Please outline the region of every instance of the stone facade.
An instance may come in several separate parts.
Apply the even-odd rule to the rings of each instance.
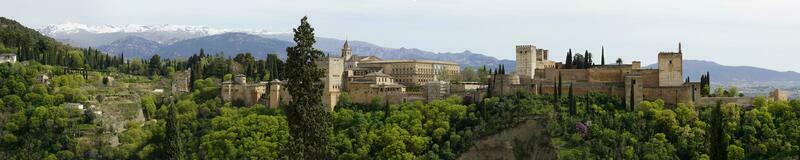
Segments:
[[[467,92],[472,92],[480,90],[485,88],[485,85],[478,82],[455,82],[457,83],[452,83],[450,86],[451,89],[450,90],[451,94],[462,94],[462,95]]]
[[[291,101],[291,97],[288,93],[287,87],[283,87],[286,85],[281,81],[276,79],[270,82],[269,83],[269,90],[266,102],[268,108],[277,108],[281,106],[283,104],[285,104]]]
[[[683,83],[682,66],[682,52],[679,44],[679,52],[660,52],[658,55],[659,82],[659,87],[670,87],[679,86]]]
[[[451,92],[450,87],[450,83],[445,81],[433,81],[426,83],[424,88],[425,88],[426,101],[429,102],[440,99],[444,99],[448,97],[449,96]]]
[[[523,78],[529,79],[533,79],[535,74],[535,70],[537,67],[537,56],[543,56],[542,53],[538,53],[536,47],[532,45],[516,45],[516,70],[517,75]]]
[[[435,77],[442,79],[446,79],[449,77],[460,76],[460,67],[457,63],[441,61],[419,60],[383,60],[379,61],[365,62],[359,64],[359,68],[363,68],[361,74],[382,71],[382,72],[391,76],[397,81],[395,82],[408,86],[422,86],[429,81],[433,81]],[[356,77],[361,76],[358,72],[353,76]]]
[[[325,69],[325,76],[323,79],[324,84],[324,88],[322,100],[324,105],[331,111],[333,110],[338,102],[339,97],[341,93],[341,89],[343,81],[344,65],[344,58],[332,57],[326,57],[321,61],[317,62],[318,67]]]
[[[9,53],[5,54],[0,54],[0,63],[15,63],[17,62],[17,58],[16,54],[12,54]]]
[[[261,100],[262,96],[266,93],[267,89],[267,83],[265,82],[258,83],[252,84],[248,84],[244,75],[239,74],[235,76],[233,82],[228,81],[223,83],[221,86],[221,96],[223,101],[228,102],[241,103],[244,105],[248,106],[256,104]]]
[[[405,86],[397,83],[395,81],[391,76],[380,72],[374,72],[360,78],[354,79],[348,82],[348,92],[351,98],[354,103],[371,104],[374,97],[380,97],[386,103],[401,103],[407,101],[406,88]]]

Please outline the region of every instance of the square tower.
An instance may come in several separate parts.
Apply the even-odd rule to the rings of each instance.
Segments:
[[[322,60],[317,62],[318,67],[325,69],[326,76],[322,79],[324,83],[323,104],[328,107],[328,111],[332,111],[338,102],[339,95],[341,94],[341,87],[343,80],[344,66],[344,62],[342,58],[330,57],[324,57]]]
[[[684,82],[682,72],[682,54],[679,50],[679,52],[660,52],[658,55],[659,83],[658,81],[660,87],[681,86]]]
[[[535,46],[531,45],[516,45],[516,68],[515,70],[520,79],[533,79],[535,75],[536,64],[537,60],[537,50]]]

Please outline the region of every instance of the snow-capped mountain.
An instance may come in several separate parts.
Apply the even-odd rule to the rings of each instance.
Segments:
[[[40,33],[71,44],[71,45],[83,47],[98,47],[103,45],[107,45],[114,41],[131,36],[139,37],[166,45],[179,41],[194,38],[233,32],[253,34],[254,35],[264,35],[281,34],[278,32],[271,32],[267,30],[259,29],[221,29],[202,26],[182,25],[174,25],[170,24],[160,25],[141,25],[137,24],[115,25],[92,25],[70,22],[48,25],[41,28],[37,29]]]
[[[77,23],[63,23],[38,28],[38,32],[74,46],[97,48],[104,52],[111,54],[125,54],[125,58],[148,58],[156,53],[163,57],[175,58],[180,57],[188,57],[203,48],[208,53],[223,53],[227,56],[233,56],[238,53],[248,52],[252,53],[257,57],[262,58],[268,53],[275,53],[282,57],[286,57],[285,48],[294,44],[291,33],[270,32],[266,30],[250,29],[220,29],[201,26],[179,25],[138,25],[134,24],[122,25],[89,25]],[[514,61],[504,60],[499,60],[493,57],[467,51],[456,53],[436,53],[413,48],[390,48],[360,41],[349,41],[355,55],[372,55],[387,59],[421,59],[453,61],[463,65],[477,67],[485,65],[492,66],[503,64],[509,68],[514,68]],[[332,38],[316,37],[317,42],[315,47],[331,55],[339,55],[344,40]]]
[[[67,23],[49,25],[39,29],[40,32],[47,35],[66,34],[74,34],[82,31],[92,33],[110,33],[119,32],[130,33],[153,32],[180,32],[197,34],[212,35],[230,32],[240,32],[252,34],[269,34],[273,33],[266,30],[250,29],[219,29],[202,26],[180,25],[173,25],[169,24],[161,25],[143,25],[137,24],[115,25],[89,25],[71,22],[65,22]]]

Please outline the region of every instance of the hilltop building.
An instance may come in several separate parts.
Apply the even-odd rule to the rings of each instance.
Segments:
[[[658,52],[658,69],[642,69],[640,61],[634,61],[630,64],[592,65],[585,69],[566,69],[565,64],[557,63],[547,60],[547,50],[536,49],[534,45],[523,45],[517,46],[517,69],[516,73],[507,74],[502,71],[491,77],[490,84],[491,88],[488,92],[493,95],[507,94],[517,90],[524,90],[542,94],[554,94],[559,89],[557,85],[560,79],[562,85],[560,93],[567,93],[568,85],[572,83],[574,95],[584,95],[590,92],[596,92],[619,97],[625,100],[626,106],[636,106],[640,101],[662,99],[668,104],[686,103],[696,101],[700,96],[700,84],[695,82],[686,82],[682,77],[683,68],[682,63],[683,54],[679,43],[678,52]],[[536,57],[532,56],[536,50]],[[544,65],[539,65],[540,61]]]
[[[445,89],[448,93],[444,94],[438,94],[442,92],[431,92],[425,87],[436,86],[441,90],[442,85],[426,85],[432,82],[438,84],[442,83],[438,78],[446,80],[450,77],[460,76],[460,66],[456,63],[443,61],[421,60],[385,60],[372,56],[354,56],[347,40],[343,45],[341,57],[345,61],[342,86],[342,91],[349,93],[354,103],[370,103],[374,97],[381,97],[385,102],[390,104],[399,103],[410,101],[440,99],[449,95],[449,88]],[[438,95],[428,96],[429,93]]]
[[[378,97],[386,103],[401,103],[407,101],[406,86],[396,83],[392,76],[385,74],[382,72],[373,72],[362,77],[356,78],[348,82],[349,89],[348,92],[353,102],[358,103],[367,104],[372,103],[372,99]]]
[[[247,106],[253,105],[259,102],[267,90],[267,83],[265,82],[250,84],[248,84],[245,75],[239,74],[234,77],[233,82],[229,81],[223,82],[221,86],[221,96],[223,101],[236,103],[240,103]]]
[[[326,56],[315,62],[318,67],[325,70],[325,77],[321,78],[324,88],[322,98],[323,103],[330,112],[335,108],[342,92],[348,92],[354,103],[372,103],[373,98],[380,98],[386,104],[392,104],[410,101],[425,100],[430,101],[445,98],[450,95],[450,86],[447,80],[451,77],[460,76],[460,66],[453,62],[424,60],[383,60],[374,56],[354,56],[347,40],[341,50],[341,55],[337,57],[331,56]],[[277,80],[252,84],[247,84],[245,75],[236,75],[233,82],[229,81],[222,83],[221,94],[224,101],[240,103],[247,105],[262,103],[270,107],[278,107],[281,103],[286,103],[291,99],[283,83]],[[179,91],[181,78],[176,78],[179,82],[174,89]],[[408,87],[412,87],[414,91],[407,91]],[[435,87],[430,90],[425,87]]]
[[[5,54],[0,54],[0,63],[16,63],[17,61],[17,55],[15,54],[7,53]]]
[[[776,89],[769,93],[769,96],[770,100],[777,101],[787,101],[788,99],[788,93],[785,91],[780,90],[782,89]]]
[[[427,102],[431,102],[435,100],[442,99],[444,99],[450,96],[451,90],[451,86],[449,82],[445,81],[441,81],[437,79],[434,79],[434,80],[427,83],[424,88],[425,88],[425,97]]]
[[[323,104],[328,108],[329,112],[333,110],[338,102],[339,97],[341,93],[341,89],[343,81],[344,65],[344,58],[334,57],[324,57],[321,61],[317,61],[317,66],[325,69],[325,77],[322,79],[324,83],[323,98],[322,96]]]
[[[50,77],[46,74],[39,74],[36,78],[38,83],[44,84],[46,85],[50,85]]]

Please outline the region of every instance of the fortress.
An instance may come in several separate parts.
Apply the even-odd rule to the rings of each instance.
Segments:
[[[429,101],[442,98],[450,95],[450,84],[443,79],[450,77],[460,76],[460,66],[455,62],[420,60],[385,60],[372,56],[361,56],[353,55],[349,42],[345,41],[340,56],[331,56],[323,57],[316,61],[317,67],[325,69],[326,74],[321,80],[324,86],[322,101],[328,110],[333,110],[343,92],[349,93],[353,103],[371,104],[374,98],[379,97],[382,102],[394,104],[410,101],[423,100]],[[247,83],[245,75],[236,75],[233,81],[222,82],[221,91],[222,99],[227,102],[235,102],[245,105],[264,104],[269,107],[274,108],[282,104],[288,103],[291,99],[284,84],[276,79],[271,82]],[[426,91],[426,86],[436,87]]]
[[[627,107],[632,107],[644,100],[652,101],[660,99],[671,105],[682,103],[706,104],[717,100],[701,96],[702,87],[700,82],[689,82],[689,78],[683,79],[683,52],[679,43],[677,52],[658,52],[658,69],[644,69],[638,60],[625,65],[621,60],[610,64],[605,63],[605,54],[603,49],[600,64],[596,65],[588,58],[583,58],[581,54],[576,54],[574,63],[570,58],[564,63],[549,60],[549,50],[540,49],[533,45],[516,45],[516,72],[507,74],[501,65],[486,82],[450,82],[447,77],[460,76],[460,67],[457,63],[441,61],[419,60],[383,60],[377,57],[353,55],[347,40],[343,46],[340,56],[328,56],[320,59],[315,63],[326,71],[326,76],[320,80],[324,84],[323,103],[329,110],[333,110],[343,93],[347,93],[353,103],[369,104],[379,100],[385,104],[392,104],[413,101],[431,101],[448,97],[456,94],[480,98],[486,95],[497,95],[508,94],[518,90],[522,90],[538,94],[566,93],[572,85],[574,95],[584,95],[594,92],[618,97],[624,101]],[[237,75],[232,82],[223,82],[221,90],[223,101],[241,102],[245,105],[262,104],[274,108],[282,104],[288,103],[291,99],[284,84],[278,80],[248,84],[244,75]],[[586,57],[592,57],[587,50]]]
[[[490,78],[489,83],[491,90],[487,91],[494,95],[507,94],[517,90],[524,90],[540,94],[554,94],[559,88],[557,84],[561,83],[560,91],[565,94],[571,84],[575,95],[587,95],[590,91],[619,97],[625,101],[626,106],[633,106],[644,100],[653,101],[661,98],[666,104],[693,103],[700,98],[701,87],[699,82],[689,82],[688,78],[684,82],[682,61],[683,53],[679,43],[678,52],[658,52],[658,69],[642,69],[640,61],[634,61],[629,64],[618,63],[614,64],[606,64],[602,61],[600,65],[589,64],[586,68],[577,69],[573,66],[548,60],[547,50],[538,49],[532,45],[522,45],[516,46],[516,73],[507,74],[500,71]]]

